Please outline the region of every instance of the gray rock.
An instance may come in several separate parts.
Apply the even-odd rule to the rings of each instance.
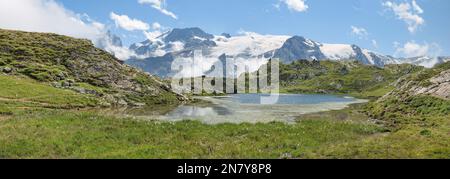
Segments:
[[[56,88],[61,88],[62,86],[60,82],[52,82],[51,85]]]
[[[81,87],[74,87],[70,89],[74,90],[74,91],[82,94],[86,94],[87,92],[85,91],[87,90]]]
[[[280,159],[292,159],[293,157],[291,153],[283,153],[280,157]]]
[[[72,85],[73,84],[67,81],[63,81],[65,82],[62,82],[61,86],[62,84],[62,87],[71,87]]]
[[[65,80],[66,77],[64,73],[62,72],[61,72],[56,75],[59,79],[60,80]]]
[[[5,73],[10,73],[14,70],[10,67],[5,67],[1,70]]]
[[[428,94],[437,97],[446,99],[450,99],[450,70],[448,70],[442,72],[438,75],[434,77],[429,80],[432,84],[426,87],[418,86],[412,87],[410,91],[414,94],[417,95],[424,94]]]
[[[131,106],[136,107],[142,107],[146,105],[145,103],[132,103]]]
[[[384,77],[381,75],[376,75],[375,78],[376,81],[379,82],[380,82],[384,81]]]
[[[125,100],[121,99],[120,98],[117,102],[118,105],[121,106],[127,106],[128,104]]]
[[[71,79],[69,79],[65,80],[69,83],[74,84],[75,82],[75,80]]]

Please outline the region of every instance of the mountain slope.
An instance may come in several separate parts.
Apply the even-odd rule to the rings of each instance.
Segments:
[[[450,115],[450,61],[430,69],[426,69],[413,74],[408,75],[401,78],[395,84],[396,88],[392,91],[376,102],[371,104],[368,109],[373,118],[383,120],[393,126],[397,126],[400,124],[419,124],[428,123],[429,125],[431,119],[440,119],[442,117]],[[449,122],[447,117],[447,122]]]
[[[280,69],[280,79],[282,91],[290,93],[330,93],[347,94],[368,98],[373,97],[375,98],[380,97],[394,88],[390,84],[402,76],[416,72],[423,68],[407,64],[397,65],[388,65],[383,68],[365,65],[359,62],[349,61],[350,62],[330,61],[314,61],[300,60],[287,64],[281,64]]]
[[[183,99],[183,97],[172,92],[169,87],[161,82],[156,78],[150,75],[146,74],[126,65],[110,54],[102,50],[95,48],[90,41],[77,39],[54,34],[21,32],[20,31],[0,30],[0,67],[2,71],[10,75],[23,75],[34,79],[41,82],[45,82],[59,88],[67,88],[82,93],[90,93],[102,98],[112,104],[127,105],[140,105],[143,103],[151,104],[158,103],[173,103]]]
[[[382,67],[387,64],[392,64],[396,63],[393,57],[386,56],[372,52],[366,49],[363,49],[355,45],[343,44],[328,44],[316,42],[315,41],[298,36],[294,36],[286,41],[282,47],[276,50],[273,58],[277,58],[285,63],[289,63],[293,61],[301,59],[310,60],[331,60],[340,61],[355,60],[360,62],[363,64],[373,65],[377,66]]]

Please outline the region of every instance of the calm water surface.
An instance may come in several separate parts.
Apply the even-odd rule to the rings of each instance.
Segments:
[[[145,108],[141,109],[128,109],[118,112],[135,118],[143,119],[167,121],[198,120],[208,124],[231,123],[256,123],[261,122],[265,123],[275,121],[293,123],[297,117],[304,114],[343,109],[347,107],[351,104],[368,102],[366,100],[354,99],[356,98],[328,95],[310,95],[292,94],[280,95],[277,104],[261,105],[261,97],[268,95],[258,94],[239,94],[222,97],[199,97],[197,98],[210,102],[205,104],[192,104],[177,106],[179,107],[157,109],[153,108],[149,109]]]

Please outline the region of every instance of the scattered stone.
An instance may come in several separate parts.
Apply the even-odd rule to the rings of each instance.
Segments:
[[[146,105],[145,103],[132,103],[131,106],[136,107],[142,107]]]
[[[60,82],[52,82],[51,85],[56,88],[61,88],[62,87]]]
[[[111,103],[105,102],[103,101],[99,103],[99,106],[104,107],[111,107],[112,106]]]
[[[291,153],[284,153],[279,157],[282,159],[292,159],[293,157]]]
[[[63,87],[67,88],[72,86],[72,84],[67,81],[63,81],[65,82],[62,82],[62,87]]]
[[[340,73],[341,75],[345,75],[349,74],[349,69],[348,71],[347,67],[344,67],[340,69]]]
[[[121,99],[119,99],[117,103],[119,106],[127,106],[128,104],[125,100]]]
[[[11,73],[13,69],[10,67],[5,67],[1,70],[5,73]]]
[[[376,77],[375,75],[375,79],[377,82],[381,82],[384,81],[384,77],[381,75],[377,75]]]
[[[93,90],[91,90],[85,89],[85,93],[87,94],[98,95],[96,96],[100,95],[97,91]]]
[[[85,89],[81,87],[74,87],[70,89],[74,90],[76,92],[83,94],[87,94],[86,89]]]
[[[61,72],[56,75],[59,79],[60,80],[65,80],[66,77],[64,73],[62,72]]]
[[[69,79],[65,80],[69,83],[74,84],[75,82],[75,80],[71,79]]]

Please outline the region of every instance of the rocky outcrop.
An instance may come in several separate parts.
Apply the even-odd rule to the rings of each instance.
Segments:
[[[416,86],[412,88],[409,90],[412,94],[417,95],[427,94],[433,96],[445,99],[450,100],[450,70],[448,70],[442,72],[438,75],[430,79],[429,82],[432,83],[428,86],[424,87],[420,86]]]
[[[380,99],[381,102],[392,97],[401,99],[402,98],[414,96],[428,95],[432,96],[446,100],[450,100],[450,62],[446,62],[432,69],[425,69],[417,73],[407,75],[401,78],[395,83],[396,89],[386,95]]]

